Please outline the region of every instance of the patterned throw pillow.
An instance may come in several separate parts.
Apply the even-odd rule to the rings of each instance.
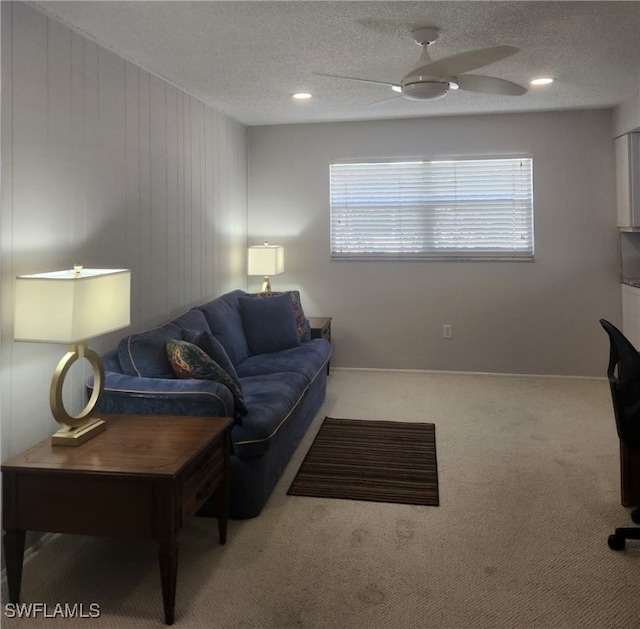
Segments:
[[[219,365],[233,380],[240,390],[242,389],[241,383],[237,375],[235,368],[222,344],[210,332],[189,330],[182,330],[182,339],[195,345],[201,349]]]
[[[300,293],[296,290],[291,291],[279,292],[272,292],[252,293],[246,295],[251,297],[266,298],[274,296],[279,296],[283,294],[289,295],[291,299],[295,315],[298,337],[300,341],[307,341],[311,339],[311,329],[310,324],[304,313],[301,303]]]
[[[169,339],[166,344],[167,356],[175,374],[178,378],[187,379],[213,380],[219,382],[229,388],[233,396],[235,405],[236,415],[245,415],[247,411],[240,388],[223,368],[219,365],[205,352],[194,344],[181,340]]]

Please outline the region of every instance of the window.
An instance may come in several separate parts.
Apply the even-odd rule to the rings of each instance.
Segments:
[[[533,230],[532,158],[454,159],[426,161],[396,161],[349,163],[330,164],[331,256],[335,259],[532,259],[534,251]]]

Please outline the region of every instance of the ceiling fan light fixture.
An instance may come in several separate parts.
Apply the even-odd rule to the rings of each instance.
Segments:
[[[448,82],[436,81],[417,81],[417,82],[405,84],[403,86],[403,95],[406,99],[419,101],[434,100],[445,96],[448,92],[450,87]]]

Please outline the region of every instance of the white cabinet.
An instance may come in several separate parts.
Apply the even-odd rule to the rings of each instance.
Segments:
[[[622,300],[622,317],[623,333],[639,351],[640,349],[640,286],[621,284]]]
[[[623,230],[632,230],[637,227],[640,231],[640,133],[626,133],[615,139],[616,179],[618,227]]]

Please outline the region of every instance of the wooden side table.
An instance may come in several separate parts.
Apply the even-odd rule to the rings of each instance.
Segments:
[[[50,438],[2,464],[4,544],[10,602],[19,602],[26,530],[88,535],[153,539],[159,543],[159,560],[166,625],[174,623],[178,548],[177,535],[185,520],[195,514],[210,497],[214,496],[217,504],[219,540],[222,545],[226,542],[228,511],[230,457],[230,418],[129,415],[101,415],[108,425],[104,432],[76,448],[52,445]]]
[[[332,317],[308,317],[311,329],[311,338],[323,338],[331,343],[331,327]],[[330,360],[327,364],[327,374],[330,374]]]

